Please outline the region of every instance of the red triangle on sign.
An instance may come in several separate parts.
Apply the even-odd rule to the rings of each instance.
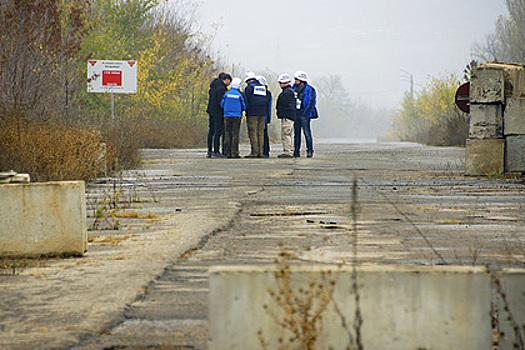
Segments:
[[[97,61],[95,60],[90,60],[88,61],[93,67],[95,65]]]
[[[128,61],[128,64],[131,66],[129,67],[133,67],[135,65],[136,61]]]

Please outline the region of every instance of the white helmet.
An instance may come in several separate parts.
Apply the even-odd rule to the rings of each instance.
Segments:
[[[246,73],[244,77],[244,82],[248,82],[247,81],[252,79],[256,79],[256,76],[254,72],[250,71]]]
[[[278,82],[281,83],[288,83],[292,81],[290,80],[292,80],[290,75],[288,74],[281,74],[278,78]]]
[[[237,90],[241,89],[242,85],[242,82],[240,78],[236,77],[232,79],[231,86],[232,88]]]
[[[302,81],[307,82],[307,73],[303,71],[297,71],[294,76],[295,79]]]
[[[264,76],[260,75],[256,76],[256,78],[259,82],[260,83],[265,86],[267,86],[267,82]]]

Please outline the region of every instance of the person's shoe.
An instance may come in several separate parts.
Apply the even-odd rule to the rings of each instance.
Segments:
[[[222,158],[226,158],[226,156],[220,153],[213,153],[211,156],[211,158],[219,159]]]
[[[260,156],[262,157],[260,158],[269,158],[269,154],[264,154]]]
[[[293,158],[293,156],[288,154],[282,154],[278,155],[278,158]]]
[[[256,158],[259,156],[252,154],[248,154],[250,155],[247,155],[243,158]]]
[[[308,152],[307,155],[308,158],[312,158],[313,156],[313,152]]]
[[[212,156],[212,152],[207,152],[206,158],[211,158]]]
[[[240,155],[234,155],[230,157],[233,159],[240,159],[241,158]]]
[[[293,157],[296,158],[300,157],[300,154],[298,153],[294,153]]]

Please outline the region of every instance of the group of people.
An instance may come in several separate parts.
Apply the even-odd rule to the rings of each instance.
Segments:
[[[210,83],[209,98],[207,112],[209,116],[208,149],[207,158],[241,158],[239,151],[239,138],[241,121],[244,113],[247,119],[247,127],[251,150],[244,158],[269,158],[270,146],[268,131],[268,125],[271,121],[272,107],[272,95],[268,87],[266,79],[262,76],[257,76],[252,72],[247,72],[244,78],[245,87],[241,92],[243,81],[239,78],[232,78],[230,74],[222,73]],[[281,121],[281,137],[283,152],[277,157],[284,158],[300,157],[301,141],[301,130],[304,135],[306,143],[306,157],[312,157],[314,152],[310,120],[318,117],[316,105],[316,90],[308,83],[307,74],[301,70],[294,74],[294,83],[290,74],[281,74],[277,80],[282,90],[277,98],[276,107],[277,116]]]

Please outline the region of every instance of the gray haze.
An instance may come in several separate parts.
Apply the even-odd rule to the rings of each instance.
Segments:
[[[244,69],[259,72],[269,69],[276,73],[287,72],[292,74],[297,70],[307,70],[315,85],[315,79],[333,74],[340,75],[351,99],[363,101],[377,107],[396,107],[404,92],[410,89],[410,83],[401,79],[400,68],[413,74],[418,89],[427,82],[429,77],[447,73],[460,73],[471,59],[470,51],[474,42],[479,41],[494,30],[494,23],[498,16],[508,14],[503,0],[266,0],[262,1],[246,0],[200,0],[196,18],[203,31],[213,32],[212,24],[220,24],[213,46],[228,62]]]

